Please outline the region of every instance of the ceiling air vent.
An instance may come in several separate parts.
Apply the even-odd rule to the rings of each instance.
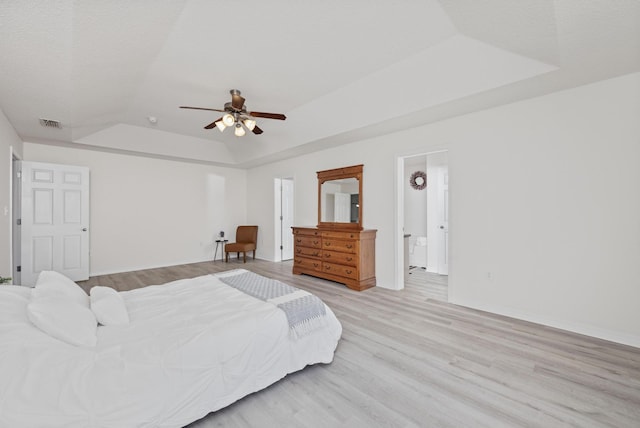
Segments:
[[[62,125],[59,121],[41,118],[39,120],[41,126],[49,128],[55,128],[62,129]]]

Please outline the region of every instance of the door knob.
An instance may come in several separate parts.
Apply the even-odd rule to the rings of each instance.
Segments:
[[[87,228],[82,228],[82,231],[85,232],[87,231]]]
[[[442,225],[439,226],[440,229],[444,229],[444,226]]]

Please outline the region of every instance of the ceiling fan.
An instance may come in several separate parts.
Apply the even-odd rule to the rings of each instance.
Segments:
[[[266,118],[270,119],[285,120],[286,116],[284,114],[249,111],[248,112],[244,104],[245,100],[241,95],[241,91],[231,88],[230,93],[232,97],[232,101],[224,104],[224,109],[205,108],[201,107],[180,106],[180,108],[213,111],[226,113],[224,115],[213,122],[205,126],[204,129],[210,129],[217,127],[222,133],[226,127],[234,127],[235,136],[241,136],[245,135],[245,127],[255,134],[262,134],[263,130],[258,127],[252,117]]]

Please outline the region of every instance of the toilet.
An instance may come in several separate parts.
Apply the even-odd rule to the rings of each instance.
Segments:
[[[409,237],[409,249],[410,255],[409,262],[410,266],[414,267],[426,268],[427,264],[427,240],[426,236],[420,236],[416,237]]]

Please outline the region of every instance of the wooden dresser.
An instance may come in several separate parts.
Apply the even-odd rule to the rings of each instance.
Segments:
[[[306,274],[338,282],[346,285],[352,289],[360,291],[376,285],[375,268],[375,244],[376,230],[330,230],[313,227],[293,227],[294,241],[294,259],[293,274]]]

